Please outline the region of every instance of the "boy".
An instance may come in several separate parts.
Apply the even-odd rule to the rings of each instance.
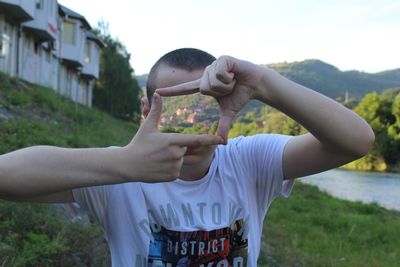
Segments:
[[[280,195],[288,196],[295,178],[337,167],[365,155],[374,141],[374,135],[367,123],[354,113],[328,98],[288,80],[271,70],[236,58],[226,56],[216,59],[202,50],[185,48],[173,51],[165,55],[153,66],[148,79],[148,97],[153,101],[142,101],[142,108],[146,121],[130,144],[137,145],[140,139],[149,140],[155,135],[153,142],[158,143],[161,134],[154,130],[161,113],[162,101],[160,95],[169,96],[200,92],[215,97],[220,107],[220,118],[217,133],[223,139],[212,142],[189,142],[176,147],[174,159],[179,159],[180,172],[175,175],[163,177],[159,172],[138,173],[144,177],[132,179],[130,184],[123,178],[140,166],[135,162],[139,159],[134,157],[135,168],[130,168],[120,148],[110,148],[106,150],[118,163],[118,168],[106,164],[102,171],[110,176],[115,175],[110,169],[119,169],[120,173],[112,181],[113,185],[106,179],[99,180],[90,172],[82,176],[95,181],[89,186],[77,183],[68,199],[76,201],[81,207],[89,211],[102,225],[110,248],[113,266],[256,266],[259,253],[263,220],[273,199]],[[302,124],[310,133],[294,137],[272,134],[264,134],[227,140],[228,130],[233,118],[250,99],[257,99],[284,112]],[[156,153],[148,153],[141,163],[149,165]],[[215,146],[219,141],[227,144]],[[71,177],[81,172],[74,172]]]

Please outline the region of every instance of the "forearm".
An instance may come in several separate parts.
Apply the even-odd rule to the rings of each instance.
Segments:
[[[374,139],[374,135],[369,125],[360,117],[352,111],[333,100],[319,93],[291,81],[285,78],[274,71],[269,69],[265,69],[262,81],[260,85],[256,87],[255,94],[255,98],[280,110],[298,122],[303,126],[326,147],[342,151],[356,155],[363,155],[367,153],[371,143]]]
[[[117,167],[118,149],[114,148],[71,149],[47,146],[36,146],[19,150],[6,154],[0,156],[0,197],[13,197],[22,198],[35,196],[67,190],[80,187],[119,183],[124,181],[118,173]]]

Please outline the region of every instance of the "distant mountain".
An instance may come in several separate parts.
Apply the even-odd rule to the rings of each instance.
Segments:
[[[148,74],[143,74],[141,75],[136,75],[135,78],[137,79],[139,86],[143,91],[144,89],[144,93],[146,90],[145,90]]]
[[[372,91],[380,92],[387,88],[400,87],[400,69],[390,70],[372,74],[355,70],[351,71],[341,71],[336,67],[319,60],[305,60],[305,61],[289,63],[267,64],[266,66],[274,69],[286,77],[300,84],[301,84],[335,99],[340,97],[344,97],[347,91],[349,97],[358,99],[362,98],[364,95]]]
[[[376,73],[367,73],[354,70],[350,71],[341,71],[336,67],[316,59],[312,59],[299,62],[267,64],[263,65],[275,70],[284,76],[298,83],[317,91],[334,99],[338,99],[343,100],[347,97],[359,100],[368,93],[374,91],[381,92],[385,89],[397,87],[400,87],[400,68]],[[188,117],[192,121],[195,111],[201,110],[195,121],[201,121],[208,116],[214,118],[219,115],[216,103],[211,99],[201,98],[192,94],[191,96],[182,96],[178,98],[173,98],[165,99],[164,103],[165,116],[164,120],[167,125],[169,121],[189,122]],[[255,111],[259,110],[261,103],[257,101],[252,101],[244,108],[242,113],[249,111]],[[142,75],[137,77],[140,85],[145,86],[147,75]],[[181,111],[186,108],[185,112]]]

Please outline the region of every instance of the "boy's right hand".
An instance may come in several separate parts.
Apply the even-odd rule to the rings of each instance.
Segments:
[[[174,180],[179,177],[180,172],[183,162],[183,158],[188,146],[210,146],[223,144],[224,140],[220,136],[208,135],[205,134],[201,135],[181,134],[173,133],[161,133],[158,128],[162,109],[162,101],[160,95],[154,93],[151,109],[147,117],[130,143],[123,148],[122,166],[121,174],[130,181],[153,182],[162,182]]]

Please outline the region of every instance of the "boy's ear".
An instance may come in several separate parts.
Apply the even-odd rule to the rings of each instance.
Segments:
[[[141,98],[141,102],[142,118],[144,119],[148,116],[150,109],[149,103],[147,97],[143,97]]]

